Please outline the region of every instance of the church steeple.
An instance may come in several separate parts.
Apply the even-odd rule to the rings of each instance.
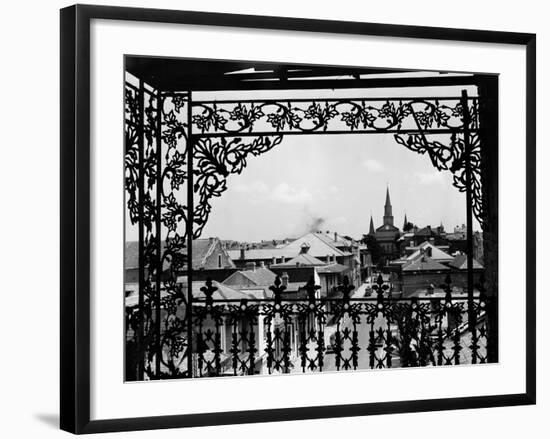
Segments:
[[[369,235],[375,235],[375,231],[374,227],[372,214],[371,213],[370,220]]]
[[[405,211],[404,220],[403,229],[404,231],[406,227],[408,222],[406,213]]]
[[[390,202],[389,186],[387,187],[386,198],[386,203],[385,201],[384,211],[383,224],[392,226],[394,225],[393,218],[391,200]]]

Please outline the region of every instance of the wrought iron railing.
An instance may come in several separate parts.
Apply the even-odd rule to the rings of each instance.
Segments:
[[[371,296],[358,298],[351,296],[355,289],[345,278],[339,289],[341,297],[319,297],[319,288],[311,281],[304,285],[299,298],[292,298],[278,277],[270,289],[273,297],[266,299],[222,300],[213,298],[217,288],[210,280],[202,287],[203,297],[193,299],[191,317],[193,324],[192,343],[188,343],[187,334],[163,332],[163,357],[158,374],[154,367],[157,349],[151,349],[151,354],[144,357],[147,379],[158,379],[172,377],[197,377],[263,374],[276,374],[426,366],[488,363],[488,324],[490,300],[486,297],[482,282],[478,285],[472,308],[464,295],[454,295],[450,278],[441,286],[445,294],[421,297],[401,298],[394,297],[389,286],[379,277]],[[177,314],[174,310],[168,310],[163,314],[165,319]],[[174,328],[173,322],[162,322],[165,328]],[[191,351],[182,352],[186,346]]]

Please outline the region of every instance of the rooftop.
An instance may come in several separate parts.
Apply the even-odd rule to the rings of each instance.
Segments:
[[[468,266],[467,265],[467,259],[468,259],[466,254],[459,254],[448,264],[454,268],[462,270],[467,270]],[[483,269],[484,267],[477,260],[473,259],[473,269]]]
[[[259,267],[252,270],[242,270],[232,274],[223,282],[225,282],[238,273],[250,280],[254,284],[258,286],[268,286],[273,285],[277,275],[270,270],[266,268]]]
[[[448,267],[440,263],[425,255],[423,255],[418,257],[418,258],[403,265],[402,271],[408,272],[411,271],[448,271],[449,269]]]
[[[450,262],[455,258],[443,250],[443,249],[448,247],[442,246],[436,246],[427,241],[424,242],[415,249],[415,247],[409,249],[414,250],[412,254],[411,254],[405,258],[408,261],[416,260],[423,252],[424,254],[429,247],[431,254],[429,257],[433,260],[441,262]]]
[[[324,262],[313,256],[308,253],[300,253],[299,255],[285,262],[272,265],[272,267],[276,268],[291,267],[302,266],[300,267],[322,266],[326,265]]]

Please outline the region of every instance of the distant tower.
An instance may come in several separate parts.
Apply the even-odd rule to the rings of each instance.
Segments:
[[[389,187],[387,187],[386,198],[386,200],[384,210],[383,224],[393,226],[394,224],[394,220],[392,212],[392,208],[390,198],[389,191]]]
[[[373,237],[375,235],[375,231],[374,227],[372,214],[371,213],[370,220],[370,224],[369,231],[368,235],[372,235]]]
[[[405,230],[408,222],[406,213],[405,212],[404,219],[403,230]]]

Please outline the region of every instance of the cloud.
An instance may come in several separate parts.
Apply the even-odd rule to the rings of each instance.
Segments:
[[[372,159],[368,159],[363,162],[364,167],[366,167],[369,171],[374,172],[381,172],[385,170],[385,166],[383,164],[376,160]]]
[[[313,197],[311,193],[305,188],[299,189],[294,188],[284,182],[277,185],[273,190],[271,195],[274,200],[285,203],[290,204],[305,204],[313,201]]]
[[[420,173],[416,173],[414,174],[414,178],[418,183],[426,185],[439,183],[443,182],[444,178],[444,176],[442,172],[435,171],[435,172]]]

